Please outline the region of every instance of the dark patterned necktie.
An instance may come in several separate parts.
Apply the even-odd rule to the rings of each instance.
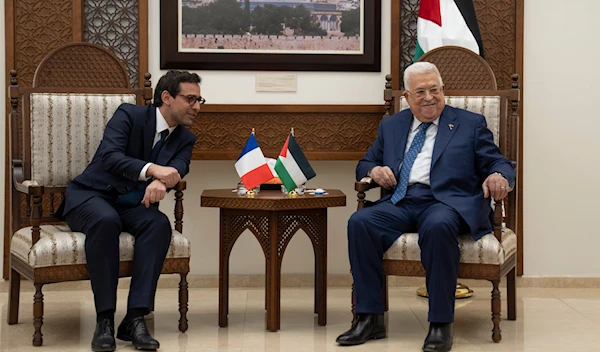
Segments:
[[[410,172],[419,152],[423,147],[426,136],[426,130],[432,123],[422,123],[419,130],[413,140],[407,153],[406,154],[403,162],[401,168],[399,180],[395,191],[391,198],[391,201],[394,205],[404,198],[407,190]]]

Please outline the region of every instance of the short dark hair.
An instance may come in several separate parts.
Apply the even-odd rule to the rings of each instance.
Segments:
[[[153,105],[156,107],[160,107],[163,105],[162,96],[161,98],[162,92],[166,90],[171,96],[176,97],[180,92],[180,83],[201,83],[201,78],[195,73],[191,73],[187,71],[169,70],[166,74],[161,77],[158,82],[155,89],[154,96]]]

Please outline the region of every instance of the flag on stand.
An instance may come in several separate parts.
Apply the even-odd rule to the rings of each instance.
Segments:
[[[310,165],[304,154],[295,140],[293,134],[290,134],[285,143],[274,167],[277,174],[288,191],[294,190],[295,188],[316,176],[316,174]]]
[[[265,182],[269,181],[274,178],[274,176],[270,169],[260,148],[255,138],[254,133],[252,133],[248,139],[242,152],[235,164],[235,168],[243,183],[247,190],[251,190]]]
[[[481,37],[473,3],[473,0],[421,0],[420,5],[417,23],[417,37],[416,50],[414,60],[415,62],[425,53],[438,47],[445,46],[457,46],[466,48],[478,54],[483,57],[483,47]]]

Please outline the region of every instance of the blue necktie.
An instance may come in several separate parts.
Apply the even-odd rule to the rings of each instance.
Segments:
[[[427,128],[432,124],[430,123],[422,123],[419,130],[415,136],[405,157],[401,167],[399,180],[395,191],[391,198],[391,202],[395,205],[396,204],[405,197],[408,185],[410,172],[418,154],[422,148],[425,140]]]
[[[160,139],[155,145],[152,150],[151,155],[151,160],[152,162],[156,162],[157,157],[161,149],[161,148],[169,134],[169,131],[170,130],[166,129],[160,132],[161,137]]]
[[[139,205],[144,196],[146,188],[150,181],[149,180],[145,182],[138,182],[135,188],[129,192],[122,195],[117,199],[117,204],[129,207],[133,207]],[[160,133],[161,137],[160,139],[154,146],[151,153],[151,162],[155,162],[162,147],[166,139],[169,134],[169,130],[165,129]]]

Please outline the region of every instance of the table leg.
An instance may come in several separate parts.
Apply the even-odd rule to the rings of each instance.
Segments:
[[[266,271],[268,286],[266,289],[267,301],[267,317],[266,321],[267,326],[267,330],[274,332],[280,330],[280,309],[281,287],[281,270],[278,249],[279,244],[278,231],[278,218],[277,213],[271,213],[269,222],[270,242],[270,254],[267,260],[267,273]]]
[[[321,230],[317,235],[319,239],[318,243],[321,245],[319,249],[315,250],[315,257],[316,261],[315,266],[315,294],[318,299],[315,300],[315,304],[317,308],[318,320],[318,324],[325,327],[327,319],[327,225],[326,216],[328,215],[325,208],[322,213],[325,220],[321,222],[322,226]]]
[[[229,305],[228,306],[229,291],[228,293],[229,285],[229,259],[231,248],[227,248],[225,238],[227,235],[224,226],[224,216],[227,215],[221,214],[220,246],[219,271],[219,319],[218,317],[220,327],[226,327],[228,324],[228,311]],[[220,211],[223,213],[223,210]]]
[[[319,284],[318,268],[319,266],[318,261],[318,255],[315,250],[314,266],[315,270],[314,277],[314,314],[319,314],[319,305],[320,307],[319,294],[318,290]]]

